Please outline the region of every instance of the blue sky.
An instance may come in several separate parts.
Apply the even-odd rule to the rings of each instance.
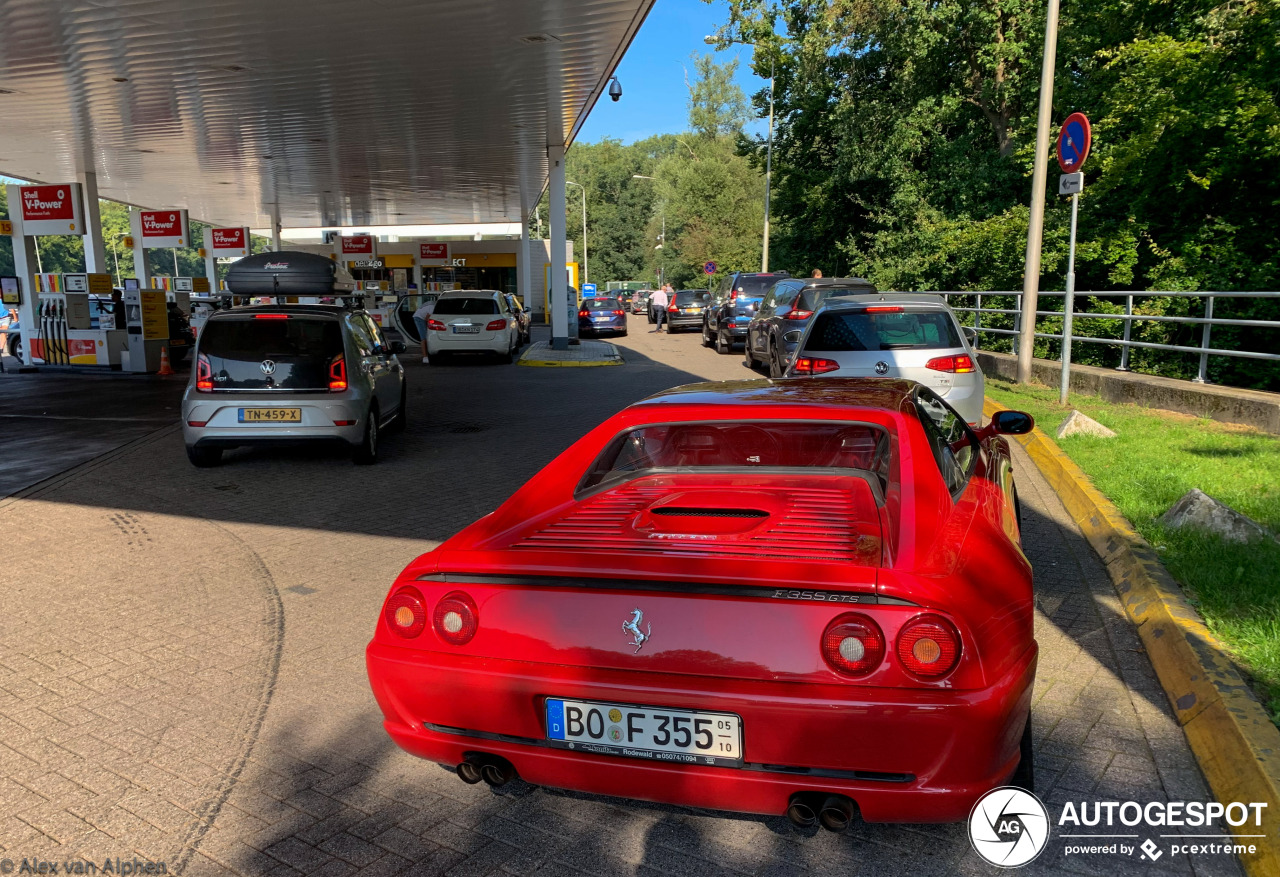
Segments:
[[[624,90],[622,100],[615,104],[605,96],[596,105],[580,131],[577,142],[592,143],[611,136],[628,144],[655,134],[680,132],[687,129],[687,91],[685,83],[686,68],[692,71],[691,54],[713,51],[702,40],[728,19],[728,4],[724,2],[705,3],[701,0],[658,0],[620,64],[617,73]],[[748,97],[768,83],[749,71],[751,47],[733,46],[716,54],[721,63],[736,57],[740,59],[737,80]],[[763,120],[747,129],[765,126]]]

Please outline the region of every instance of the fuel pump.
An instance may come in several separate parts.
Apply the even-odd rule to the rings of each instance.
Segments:
[[[123,292],[126,315],[126,329],[128,340],[128,351],[127,364],[122,357],[122,368],[135,374],[159,370],[161,351],[168,339],[168,321],[165,292],[161,290],[137,289],[127,289]]]

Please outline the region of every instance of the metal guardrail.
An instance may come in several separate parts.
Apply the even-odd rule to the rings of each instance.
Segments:
[[[1238,326],[1280,330],[1280,321],[1219,318],[1213,316],[1214,301],[1218,298],[1280,299],[1280,292],[1204,292],[1086,291],[1076,293],[1076,297],[1125,297],[1125,314],[1113,314],[1073,311],[1073,319],[1080,317],[1123,321],[1123,339],[1081,336],[1071,332],[1071,342],[1097,343],[1121,347],[1121,361],[1116,370],[1128,371],[1130,348],[1145,348],[1195,354],[1199,354],[1199,367],[1195,382],[1206,383],[1209,356],[1221,356],[1276,361],[1280,361],[1280,353],[1219,349],[1210,346],[1213,326]],[[1020,304],[1022,291],[988,292],[938,292],[949,304],[953,296],[976,297],[976,307],[954,307],[958,313],[973,313],[975,332],[1017,336],[1021,334],[1021,311],[1017,308],[982,308],[982,298],[1013,296]],[[1196,347],[1164,344],[1131,340],[1132,324],[1137,321],[1203,325],[1200,344]],[[1205,300],[1203,317],[1134,314],[1134,298],[1193,298]],[[1016,328],[1008,329],[982,326],[983,314],[1014,315]],[[1035,337],[1061,341],[1064,336],[1060,333],[1035,332]],[[1065,310],[1051,311],[1038,310],[1035,315],[1065,317]],[[1066,292],[1040,291],[1039,297],[1066,296]],[[1279,338],[1271,349],[1280,350]]]

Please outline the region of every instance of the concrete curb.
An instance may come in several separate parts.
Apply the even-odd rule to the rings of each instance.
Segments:
[[[534,367],[589,367],[618,366],[623,364],[623,359],[568,361],[528,360],[523,358],[518,361],[518,365]]]
[[[1152,548],[1082,471],[1044,432],[1037,428],[1031,434],[1016,437],[1062,500],[1065,507],[1106,566],[1126,612],[1135,626],[1208,784],[1220,802],[1266,802],[1263,825],[1274,827],[1280,817],[1280,734],[1228,658],[1226,647],[1210,632]],[[1280,877],[1280,838],[1274,834],[1240,841],[1257,846],[1256,854],[1239,856],[1246,872],[1254,877]],[[1237,834],[1257,834],[1259,829],[1249,824],[1229,830]],[[987,417],[1004,407],[988,399],[983,407]]]

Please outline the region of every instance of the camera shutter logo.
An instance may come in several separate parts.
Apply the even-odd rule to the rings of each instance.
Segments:
[[[980,857],[989,863],[1003,868],[1015,868],[1028,864],[1042,852],[1049,839],[1049,815],[1042,802],[1033,794],[1015,787],[1001,787],[986,794],[976,802],[969,817],[968,828],[971,844]]]

